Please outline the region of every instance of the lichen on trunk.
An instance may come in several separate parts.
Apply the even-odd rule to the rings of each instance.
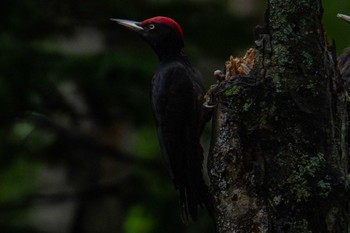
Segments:
[[[348,158],[346,95],[338,76],[334,47],[327,45],[322,26],[322,1],[308,0],[297,1],[289,0],[270,0],[266,11],[265,26],[257,29],[257,39],[254,54],[254,66],[248,75],[235,74],[219,82],[210,92],[217,105],[213,119],[213,135],[210,155],[208,159],[208,169],[211,182],[211,190],[217,211],[217,229],[218,233],[235,232],[348,232],[349,222],[348,209],[349,205],[348,180]]]

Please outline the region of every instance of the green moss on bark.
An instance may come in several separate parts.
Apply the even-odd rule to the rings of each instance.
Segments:
[[[237,77],[219,84],[217,93],[218,107],[214,118],[215,132],[209,160],[209,168],[213,194],[218,208],[218,228],[220,233],[233,232],[347,232],[349,223],[349,216],[345,214],[349,204],[349,198],[345,195],[348,191],[344,189],[347,171],[347,161],[343,151],[347,149],[347,116],[344,92],[334,92],[337,79],[334,57],[326,44],[321,24],[322,12],[321,0],[270,0],[266,15],[266,26],[260,32],[255,55],[255,65],[249,77]]]

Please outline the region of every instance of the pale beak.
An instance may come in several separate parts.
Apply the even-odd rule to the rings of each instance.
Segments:
[[[337,14],[337,17],[347,22],[348,23],[350,23],[350,16],[349,16],[342,14]]]
[[[144,31],[143,27],[140,26],[140,22],[130,20],[118,19],[111,18],[110,20],[118,23],[119,24],[131,29],[138,32],[143,31]]]

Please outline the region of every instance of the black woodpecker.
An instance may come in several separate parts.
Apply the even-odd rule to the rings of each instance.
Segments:
[[[211,205],[209,200],[208,189],[203,179],[202,173],[203,151],[200,141],[200,136],[206,121],[210,118],[207,110],[203,105],[203,100],[205,92],[199,72],[192,66],[188,60],[182,53],[184,45],[183,31],[177,22],[170,18],[161,16],[157,16],[140,22],[120,19],[111,19],[119,24],[129,28],[137,33],[153,48],[159,59],[159,63],[152,80],[151,99],[153,111],[156,122],[158,138],[162,155],[164,156],[168,171],[176,188],[179,192],[182,211],[182,217],[186,222],[189,216],[194,220],[196,219],[198,206],[206,206],[210,213]]]

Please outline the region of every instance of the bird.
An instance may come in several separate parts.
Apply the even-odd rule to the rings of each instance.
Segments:
[[[198,207],[206,207],[211,215],[212,207],[207,186],[203,178],[202,170],[203,158],[203,150],[199,140],[206,122],[210,119],[210,110],[203,106],[205,91],[199,71],[191,65],[190,60],[183,54],[184,42],[184,34],[179,24],[174,20],[168,17],[162,16],[157,16],[139,22],[131,20],[110,18],[111,20],[136,32],[145,42],[149,44],[159,58],[159,63],[152,78],[151,89],[151,101],[153,113],[156,122],[157,134],[161,152],[163,156],[167,169],[177,191],[178,189],[181,208],[181,217],[186,223],[190,218],[196,221]]]

